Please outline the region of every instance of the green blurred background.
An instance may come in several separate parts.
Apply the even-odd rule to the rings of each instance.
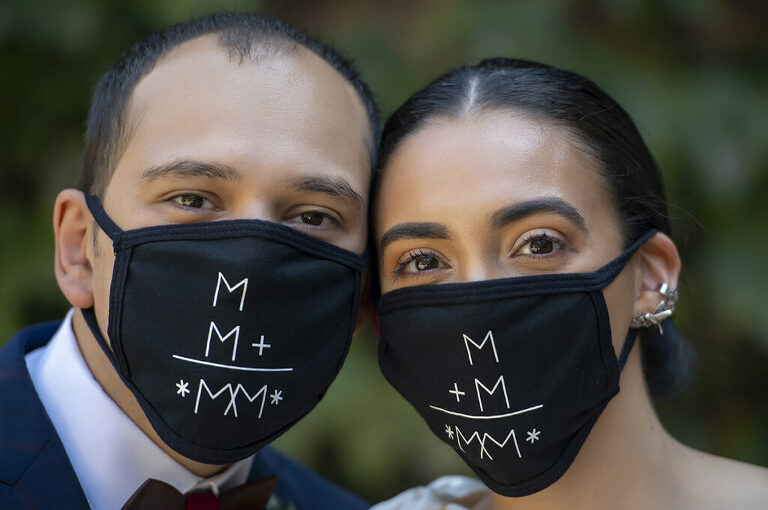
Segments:
[[[359,1],[69,0],[5,1],[0,4],[0,208],[0,345],[25,324],[62,317],[69,306],[58,291],[53,274],[52,205],[57,191],[74,184],[79,171],[83,123],[93,85],[111,62],[134,41],[169,24],[214,11],[247,10],[281,15],[329,41],[354,58],[387,115],[411,93],[448,68],[485,57],[503,55],[539,60],[588,75],[615,97],[634,117],[665,174],[677,242],[685,262],[677,324],[696,346],[701,362],[692,387],[658,405],[662,421],[674,435],[695,448],[768,466],[768,174],[768,3],[757,0],[679,0],[674,2],[618,0],[546,1]],[[450,449],[432,437],[417,415],[384,381],[376,366],[376,341],[370,331],[357,336],[342,373],[318,408],[276,443],[326,476],[374,501],[442,474],[468,471]]]

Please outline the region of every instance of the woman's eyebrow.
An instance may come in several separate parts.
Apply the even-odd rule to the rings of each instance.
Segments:
[[[157,166],[151,167],[143,172],[141,179],[144,182],[150,182],[159,178],[164,178],[205,177],[218,180],[237,180],[240,176],[239,172],[230,166],[216,163],[208,163],[196,160],[188,160],[177,160]]]
[[[379,254],[381,255],[386,247],[394,241],[405,239],[450,239],[447,226],[443,224],[432,222],[409,222],[395,225],[384,233],[379,244]]]
[[[498,229],[531,215],[539,213],[554,213],[564,217],[584,232],[587,232],[586,222],[583,216],[579,213],[577,209],[562,199],[546,197],[546,198],[533,199],[497,210],[491,217],[490,221],[492,228]]]

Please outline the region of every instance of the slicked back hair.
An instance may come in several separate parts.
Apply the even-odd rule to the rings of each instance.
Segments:
[[[379,113],[371,92],[348,60],[332,47],[312,37],[288,22],[271,16],[246,13],[227,13],[210,15],[174,25],[160,32],[154,33],[136,44],[119,58],[101,78],[95,88],[87,118],[83,164],[78,186],[81,191],[102,196],[130,137],[128,105],[136,84],[153,69],[159,60],[178,45],[206,35],[216,34],[218,42],[229,54],[230,59],[240,65],[244,62],[290,54],[303,46],[323,59],[355,88],[366,111],[370,125],[369,144],[371,168],[376,165],[379,124]]]

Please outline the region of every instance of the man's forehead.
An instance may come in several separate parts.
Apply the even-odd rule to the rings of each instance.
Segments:
[[[355,88],[331,66],[312,51],[290,44],[285,51],[260,54],[242,61],[222,46],[213,34],[181,44],[168,54],[137,85],[127,110],[128,139],[123,157],[130,157],[144,169],[174,159],[221,159],[213,148],[205,155],[195,154],[198,148],[218,144],[222,148],[216,152],[225,152],[236,146],[238,151],[249,150],[252,157],[261,152],[262,159],[268,157],[266,151],[302,157],[301,153],[319,159],[333,159],[327,164],[340,168],[359,168],[368,180],[368,153],[370,130],[366,111]]]
[[[171,50],[159,60],[152,70],[138,82],[132,95],[131,103],[140,108],[142,102],[151,102],[153,95],[168,92],[169,86],[184,90],[196,82],[208,82],[216,84],[222,93],[233,90],[235,82],[245,82],[253,95],[292,91],[309,95],[322,96],[324,101],[347,102],[359,106],[361,115],[365,115],[363,104],[353,86],[327,62],[310,50],[292,41],[279,43],[256,43],[247,56],[240,56],[223,45],[216,34],[209,34],[180,44]]]

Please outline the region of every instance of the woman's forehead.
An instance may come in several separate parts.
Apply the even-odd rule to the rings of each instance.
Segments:
[[[552,125],[515,112],[493,111],[458,119],[435,119],[406,139],[391,155],[380,183],[377,217],[380,221],[387,217],[387,223],[418,219],[426,220],[442,211],[459,209],[466,214],[484,214],[495,208],[540,197],[558,197],[571,204],[586,217],[606,209],[614,209],[595,161],[582,150],[572,134],[564,128]]]

